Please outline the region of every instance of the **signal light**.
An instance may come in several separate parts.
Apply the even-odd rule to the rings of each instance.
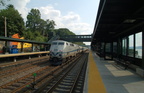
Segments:
[[[62,52],[62,50],[59,50],[59,52]]]

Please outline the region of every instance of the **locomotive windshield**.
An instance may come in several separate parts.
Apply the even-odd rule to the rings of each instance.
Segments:
[[[64,42],[59,42],[58,45],[64,45]]]
[[[52,45],[57,45],[57,42],[53,42]]]

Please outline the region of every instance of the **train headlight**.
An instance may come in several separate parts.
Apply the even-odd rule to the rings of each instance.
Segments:
[[[59,54],[60,58],[62,55],[62,51],[60,51]]]
[[[59,54],[59,56],[62,56],[62,54]]]

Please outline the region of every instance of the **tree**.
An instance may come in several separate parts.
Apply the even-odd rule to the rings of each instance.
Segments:
[[[0,6],[2,6],[6,5],[5,0],[0,0]],[[9,1],[11,0],[6,0]]]
[[[4,0],[0,0],[0,4],[2,5],[6,4],[4,2]]]
[[[56,29],[55,32],[55,33],[61,37],[65,36],[66,35],[76,35],[68,29],[66,28],[58,28],[60,29]]]
[[[31,9],[31,10],[27,16],[27,18],[26,27],[30,29],[32,32],[33,30],[33,32],[38,30],[40,25],[41,17],[40,11],[37,9]]]
[[[75,33],[71,32],[69,29],[65,28],[58,28],[60,29],[55,29],[54,32],[61,37],[63,37],[67,35],[75,35]],[[82,42],[72,42],[79,45],[86,45]]]
[[[36,41],[43,42],[47,42],[47,38],[43,36],[37,31],[34,33],[34,36],[36,36],[35,39]]]
[[[45,35],[46,29],[46,21],[45,21],[42,19],[40,19],[38,30],[41,34],[41,35],[45,36],[46,34]]]
[[[53,37],[55,32],[54,31],[55,25],[56,25],[54,21],[52,20],[47,19],[46,22],[46,36],[50,39]]]
[[[37,31],[33,32],[27,29],[27,31],[25,31],[24,36],[26,40],[32,40],[42,42],[47,42],[49,40],[47,38],[43,36]]]
[[[46,20],[41,19],[41,15],[39,10],[37,9],[31,9],[31,10],[27,16],[27,20],[26,25],[28,31],[32,31],[34,35],[35,31],[36,33],[40,32],[38,33],[45,37],[44,39],[47,40],[48,38],[48,35],[50,31],[53,31],[55,24],[56,23],[52,20],[49,20],[49,19],[45,21]],[[45,39],[46,37],[47,39]]]
[[[24,32],[24,38],[27,40],[34,40],[34,36],[33,32],[28,29]]]
[[[23,19],[19,13],[14,7],[13,5],[8,5],[7,8],[0,11],[0,21],[1,19],[0,24],[1,24],[0,29],[0,35],[3,36],[4,36],[4,31],[5,27],[4,20],[5,22],[4,18],[6,17],[7,29],[7,33],[8,37],[11,36],[16,33],[19,33],[19,35],[23,35],[23,33],[25,29],[24,23]]]
[[[52,20],[47,19],[46,22],[47,26],[46,24],[46,29],[49,31],[54,29],[56,24],[54,24],[56,23]]]
[[[86,45],[82,42],[72,42],[78,45]]]

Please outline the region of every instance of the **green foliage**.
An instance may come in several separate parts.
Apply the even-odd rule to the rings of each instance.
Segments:
[[[56,24],[55,23],[53,20],[48,20],[50,19],[46,20],[46,24],[47,22],[46,26],[46,30],[49,31],[54,30]]]
[[[82,42],[72,42],[78,45],[86,45]]]
[[[26,40],[32,40],[42,42],[47,42],[48,41],[47,37],[45,37],[42,35],[41,34],[39,31],[31,32],[33,31],[28,30],[24,32],[24,36]]]
[[[36,31],[34,34],[35,37],[36,35],[35,40],[36,41],[43,42],[47,42],[45,40],[45,37],[40,34],[40,32]]]
[[[28,13],[27,18],[26,25],[25,27],[23,19],[19,13],[14,7],[13,5],[8,5],[6,9],[0,10],[0,36],[4,36],[5,27],[4,20],[5,22],[4,18],[6,17],[7,27],[8,36],[11,36],[16,33],[19,33],[20,37],[25,37],[26,40],[31,40],[43,42],[47,42],[48,40],[49,39],[56,35],[60,35],[58,36],[62,37],[66,35],[76,35],[68,29],[67,28],[63,28],[55,29],[56,23],[55,25],[55,21],[47,19],[48,20],[45,20],[41,19],[41,15],[39,10],[37,9],[30,9],[32,10]],[[78,42],[75,44],[83,45],[83,43],[79,42]],[[1,0],[0,3],[4,3],[3,1],[5,0]]]
[[[4,36],[4,31],[5,27],[4,20],[5,22],[4,18],[6,17],[6,21],[7,25],[6,28],[7,26],[7,31],[8,37],[14,35],[12,34],[19,33],[21,35],[23,35],[23,33],[25,29],[24,23],[23,19],[19,13],[14,7],[13,5],[9,5],[7,8],[0,11],[0,21],[1,19],[0,24],[1,24],[0,29],[0,36]]]
[[[76,35],[68,29],[66,28],[58,28],[60,29],[55,29],[54,32],[61,37],[62,37],[66,35]]]
[[[5,6],[6,4],[6,2],[4,1],[9,1],[11,0],[0,0],[0,6]]]
[[[33,32],[28,29],[29,30],[25,31],[23,37],[25,37],[26,40],[34,40],[34,36]]]
[[[38,31],[44,36],[45,36],[45,32],[46,28],[45,30],[46,23],[47,22],[42,19],[40,19],[39,23],[39,27],[37,28],[37,32]]]
[[[0,5],[4,6],[5,5],[4,0],[0,0]]]
[[[30,30],[34,32],[35,30],[36,32],[37,28],[39,28],[40,22],[41,20],[40,19],[41,15],[39,10],[37,9],[31,9],[31,10],[27,16],[27,18],[26,27],[30,29]]]
[[[44,41],[48,40],[48,34],[50,34],[50,33],[54,28],[55,24],[56,25],[54,21],[52,20],[47,19],[46,21],[42,19],[41,20],[41,15],[39,10],[37,9],[31,9],[31,10],[27,16],[27,19],[26,26],[28,30],[29,31],[34,32],[29,34],[33,34],[31,35],[36,36],[36,38],[35,38],[24,36],[33,40]],[[39,34],[41,35],[38,35]]]
[[[65,28],[58,28],[60,29],[56,29],[53,31],[57,34],[55,35],[59,35],[61,37],[68,35],[75,35],[75,33],[71,32],[69,29]],[[72,42],[79,45],[86,45],[82,42]]]

